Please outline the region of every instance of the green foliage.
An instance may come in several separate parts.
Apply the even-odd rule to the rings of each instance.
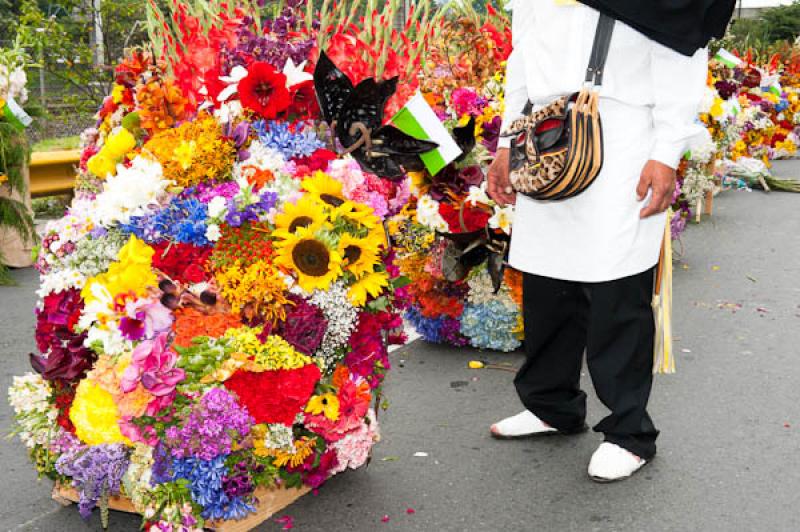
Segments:
[[[800,34],[800,1],[795,0],[794,4],[766,9],[756,18],[746,19],[736,19],[732,22],[728,34],[724,40],[723,46],[743,50],[752,48],[757,52],[761,51],[764,55],[787,41],[794,41]]]

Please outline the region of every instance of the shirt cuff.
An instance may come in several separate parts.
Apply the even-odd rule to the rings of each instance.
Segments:
[[[510,148],[512,139],[513,138],[509,136],[507,137],[500,137],[498,140],[497,147],[498,149],[505,148]]]
[[[657,161],[668,166],[673,169],[677,169],[679,165],[680,161],[687,149],[687,142],[682,140],[677,142],[661,141],[656,141],[650,155],[650,159]]]

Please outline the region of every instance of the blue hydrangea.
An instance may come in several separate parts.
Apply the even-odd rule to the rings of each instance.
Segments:
[[[223,488],[223,481],[228,472],[228,468],[225,463],[227,455],[221,455],[211,460],[204,460],[193,457],[172,460],[172,481],[182,478],[188,480],[192,498],[195,502],[203,507],[202,517],[209,520],[226,519],[241,519],[251,512],[255,512],[255,507],[252,502],[241,497],[230,497]]]
[[[323,148],[324,144],[317,136],[313,130],[307,129],[303,123],[290,124],[286,122],[268,121],[261,120],[252,124],[260,142],[265,146],[281,153],[287,160],[296,157],[308,157],[318,149]]]
[[[209,244],[206,234],[208,213],[207,205],[196,198],[180,198],[174,200],[166,207],[156,212],[142,216],[131,217],[130,223],[120,226],[124,234],[133,234],[149,243],[156,243],[166,240],[182,243],[193,244],[197,246],[204,246]]]
[[[461,318],[461,334],[469,338],[471,345],[481,349],[489,349],[506,352],[515,350],[522,344],[513,332],[517,325],[517,310],[508,307],[496,299],[490,299],[484,303],[476,304],[467,304]]]
[[[459,333],[459,321],[448,316],[440,316],[436,318],[430,318],[423,316],[417,307],[413,306],[406,311],[404,316],[406,321],[410,323],[423,339],[429,342],[446,344],[460,346],[466,345],[468,340]]]

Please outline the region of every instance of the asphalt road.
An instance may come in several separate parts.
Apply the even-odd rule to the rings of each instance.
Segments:
[[[383,435],[371,467],[335,477],[315,495],[308,495],[279,514],[292,516],[297,531],[594,531],[800,531],[800,361],[800,197],[791,194],[730,191],[717,198],[714,217],[690,228],[684,238],[685,252],[675,271],[675,320],[678,374],[657,378],[650,411],[662,432],[657,459],[633,479],[612,485],[596,485],[587,478],[585,467],[601,437],[594,433],[535,441],[501,442],[490,439],[487,429],[492,422],[521,409],[511,386],[512,372],[467,369],[467,361],[477,358],[517,366],[521,361],[521,354],[493,354],[414,343],[395,352],[387,387],[392,406],[381,418]],[[100,531],[98,515],[85,524],[74,508],[61,508],[49,498],[50,482],[37,482],[18,441],[0,441],[0,466],[4,473],[0,491],[0,530]],[[0,356],[4,391],[12,375],[26,371],[27,353],[33,349],[34,272],[17,271],[18,288],[0,288]],[[111,530],[137,531],[139,518],[112,512]],[[0,430],[6,433],[10,424],[9,406],[0,400]],[[593,400],[589,408],[590,423],[604,417],[603,407]],[[261,530],[281,530],[281,524],[269,521]],[[785,171],[800,170],[796,162]]]

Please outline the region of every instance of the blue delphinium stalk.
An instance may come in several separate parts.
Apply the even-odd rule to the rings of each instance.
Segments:
[[[423,316],[417,307],[412,306],[405,313],[404,317],[426,341],[434,343],[441,343],[458,346],[462,346],[468,343],[466,338],[459,333],[460,326],[459,321],[448,316],[440,316],[436,318],[430,318]]]
[[[192,498],[195,502],[203,507],[202,516],[205,519],[215,520],[220,519],[241,519],[251,512],[256,511],[251,497],[230,496],[224,488],[224,482],[228,476],[228,468],[225,463],[227,456],[221,455],[211,460],[204,460],[193,457],[172,460],[173,481],[182,478],[188,480]]]
[[[204,246],[209,244],[206,235],[208,212],[207,205],[196,198],[180,198],[173,201],[166,207],[154,213],[143,216],[132,217],[129,223],[121,226],[123,233],[133,234],[149,243],[157,243],[167,239],[175,242],[193,244],[197,246]]]

